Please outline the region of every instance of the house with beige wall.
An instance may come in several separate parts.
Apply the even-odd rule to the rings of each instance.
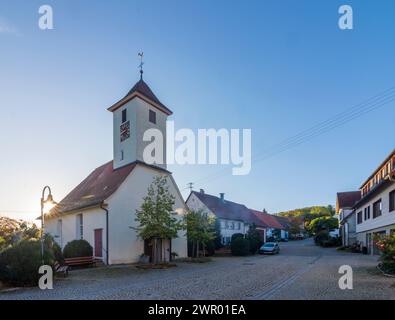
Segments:
[[[91,173],[62,200],[59,204],[46,215],[44,223],[45,232],[53,235],[62,248],[70,241],[78,239],[87,240],[93,248],[94,258],[101,260],[107,264],[131,263],[137,262],[142,254],[152,257],[153,251],[153,243],[147,240],[143,241],[137,237],[136,210],[140,209],[149,186],[157,176],[165,176],[167,181],[170,193],[174,196],[175,202],[173,209],[173,213],[177,219],[181,220],[186,210],[186,205],[171,172],[167,171],[165,159],[157,163],[145,163],[143,155],[144,149],[148,142],[143,140],[144,131],[152,128],[160,130],[166,138],[166,118],[173,113],[160,102],[145,82],[141,78],[127,95],[108,109],[113,115],[113,159],[97,168]],[[162,239],[161,244],[156,251],[166,261],[170,261],[174,252],[180,257],[187,257],[187,242],[185,231],[179,231],[177,238],[171,240]],[[166,150],[164,142],[164,155]]]

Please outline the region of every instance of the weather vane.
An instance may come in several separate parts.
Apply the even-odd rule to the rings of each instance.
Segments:
[[[143,57],[144,53],[143,52],[139,52],[138,55],[140,58],[140,66],[139,64],[140,71],[140,75],[142,81],[143,75],[143,64],[144,66]]]

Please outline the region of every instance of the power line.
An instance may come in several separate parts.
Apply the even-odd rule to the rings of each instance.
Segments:
[[[379,94],[374,95],[363,102],[356,105],[328,119],[302,131],[295,135],[261,152],[255,158],[251,158],[256,162],[260,162],[297,146],[313,139],[342,125],[362,116],[363,115],[377,109],[394,101],[395,101],[395,87],[392,87]],[[223,171],[228,170],[228,168],[222,168],[215,173],[207,176],[201,179],[196,180],[195,183],[209,182],[214,180],[221,176]]]

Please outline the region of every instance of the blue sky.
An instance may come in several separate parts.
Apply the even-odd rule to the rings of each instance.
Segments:
[[[395,42],[395,3],[391,1],[177,1],[12,1],[0,0],[0,177],[0,212],[17,217],[33,217],[38,214],[40,191],[46,183],[52,187],[55,199],[59,200],[95,168],[112,158],[112,114],[105,110],[126,93],[139,78],[137,52],[144,50],[146,60],[144,78],[162,102],[175,112],[172,117],[178,128],[252,128],[252,156],[395,85]],[[262,161],[252,163],[252,172],[248,176],[234,177],[227,171],[217,179],[212,178],[194,186],[214,195],[224,191],[225,197],[257,209],[267,208],[269,213],[312,205],[335,203],[336,192],[356,189],[395,146],[394,135],[395,103],[393,102],[305,143]],[[171,167],[175,179],[186,198],[186,184],[215,174],[222,166]],[[38,27],[38,8],[43,4],[52,5],[54,12],[54,30],[41,31]],[[352,5],[354,12],[354,29],[343,31],[338,28],[338,7],[343,4]]]

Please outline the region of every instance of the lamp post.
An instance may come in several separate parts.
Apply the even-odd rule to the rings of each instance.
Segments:
[[[40,203],[41,207],[41,249],[42,265],[44,265],[44,212],[45,206],[48,212],[52,207],[56,205],[56,203],[53,199],[50,187],[49,186],[45,186],[42,191],[42,195]],[[47,199],[44,199],[46,190],[48,190],[48,194]]]

